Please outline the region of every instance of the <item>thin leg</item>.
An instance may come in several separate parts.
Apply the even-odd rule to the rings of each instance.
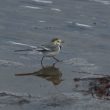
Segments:
[[[41,64],[43,68],[43,63],[44,55],[41,60]]]
[[[56,60],[58,62],[59,62],[61,61],[53,56],[52,58]]]

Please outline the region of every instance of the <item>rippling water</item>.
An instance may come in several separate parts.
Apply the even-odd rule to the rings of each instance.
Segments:
[[[73,79],[77,77],[79,78],[86,77],[92,77],[96,74],[101,75],[109,75],[110,71],[110,66],[109,68],[110,60],[109,58],[110,54],[110,31],[110,19],[109,21],[110,16],[109,12],[110,8],[110,1],[106,0],[57,0],[4,0],[0,2],[0,65],[0,95],[0,110],[26,110],[47,109],[58,110],[62,109],[67,110],[73,110],[88,109],[93,110],[95,109],[108,110],[109,106],[108,101],[101,99],[93,98],[91,94],[86,94],[86,95],[82,92],[78,92],[73,89],[75,85],[73,84],[75,83]],[[15,50],[33,48],[35,48],[39,45],[49,41],[55,37],[59,37],[65,41],[61,53],[56,57],[64,61],[55,65],[55,68],[52,67],[54,60],[49,58],[45,59],[44,64],[47,69],[43,70],[40,64],[41,54],[37,52],[15,52]],[[16,76],[16,74],[26,74],[30,73],[33,75],[21,76]],[[82,83],[81,87],[85,90],[88,86],[84,83]],[[40,73],[40,77],[39,75],[34,73]],[[51,71],[50,67],[54,68]],[[44,72],[48,70],[47,74]],[[84,72],[87,73],[89,74],[84,74]],[[50,73],[54,73],[54,75]]]

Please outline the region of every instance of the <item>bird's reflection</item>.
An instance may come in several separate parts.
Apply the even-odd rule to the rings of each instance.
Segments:
[[[40,77],[52,82],[54,85],[58,85],[62,82],[60,81],[63,81],[61,77],[62,77],[62,74],[60,70],[58,70],[60,69],[54,66],[56,65],[51,65],[53,66],[49,66],[43,67],[37,71],[30,73],[26,73],[14,74],[17,76],[25,76],[32,75]]]

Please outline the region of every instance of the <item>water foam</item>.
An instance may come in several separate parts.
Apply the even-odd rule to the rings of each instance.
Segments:
[[[93,0],[93,1],[101,3],[105,5],[110,5],[110,1],[100,0]]]
[[[10,43],[16,45],[27,46],[32,48],[36,48],[38,47],[27,44],[17,42],[13,41],[7,41]]]
[[[45,0],[33,0],[33,1],[42,3],[46,3],[50,4],[54,2],[47,0],[49,1]]]
[[[8,60],[0,60],[0,65],[3,66],[12,66],[10,65],[19,66],[23,66],[25,65],[19,62],[12,61]]]
[[[51,10],[59,12],[61,12],[61,10],[57,8],[51,8]]]
[[[24,6],[22,7],[33,9],[41,9],[43,8],[31,6]]]
[[[80,23],[75,23],[77,26],[90,28],[93,26],[90,25],[82,24]]]

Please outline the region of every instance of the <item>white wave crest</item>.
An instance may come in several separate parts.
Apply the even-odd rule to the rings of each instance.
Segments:
[[[82,24],[80,23],[75,23],[77,26],[90,28],[93,26],[90,25]]]
[[[31,6],[24,6],[22,7],[33,9],[41,9],[43,8]]]
[[[45,0],[34,0],[32,1],[43,3],[49,3],[50,4],[54,2],[47,0],[49,1]]]
[[[106,5],[110,5],[110,1],[100,0],[93,0],[93,1],[105,4]]]
[[[61,10],[57,8],[51,8],[51,10],[59,12],[61,12]]]
[[[67,64],[73,64],[75,66],[95,66],[95,64],[93,64],[89,63],[86,59],[80,58],[72,58],[70,59],[62,61]]]
[[[26,44],[13,41],[7,41],[10,43],[16,45],[27,46],[32,48],[36,48],[38,47]]]
[[[38,21],[41,23],[43,23],[47,21],[41,20]]]
[[[19,62],[17,62],[6,60],[0,60],[0,65],[3,66],[8,66],[12,65],[17,66],[23,66],[25,65]]]

